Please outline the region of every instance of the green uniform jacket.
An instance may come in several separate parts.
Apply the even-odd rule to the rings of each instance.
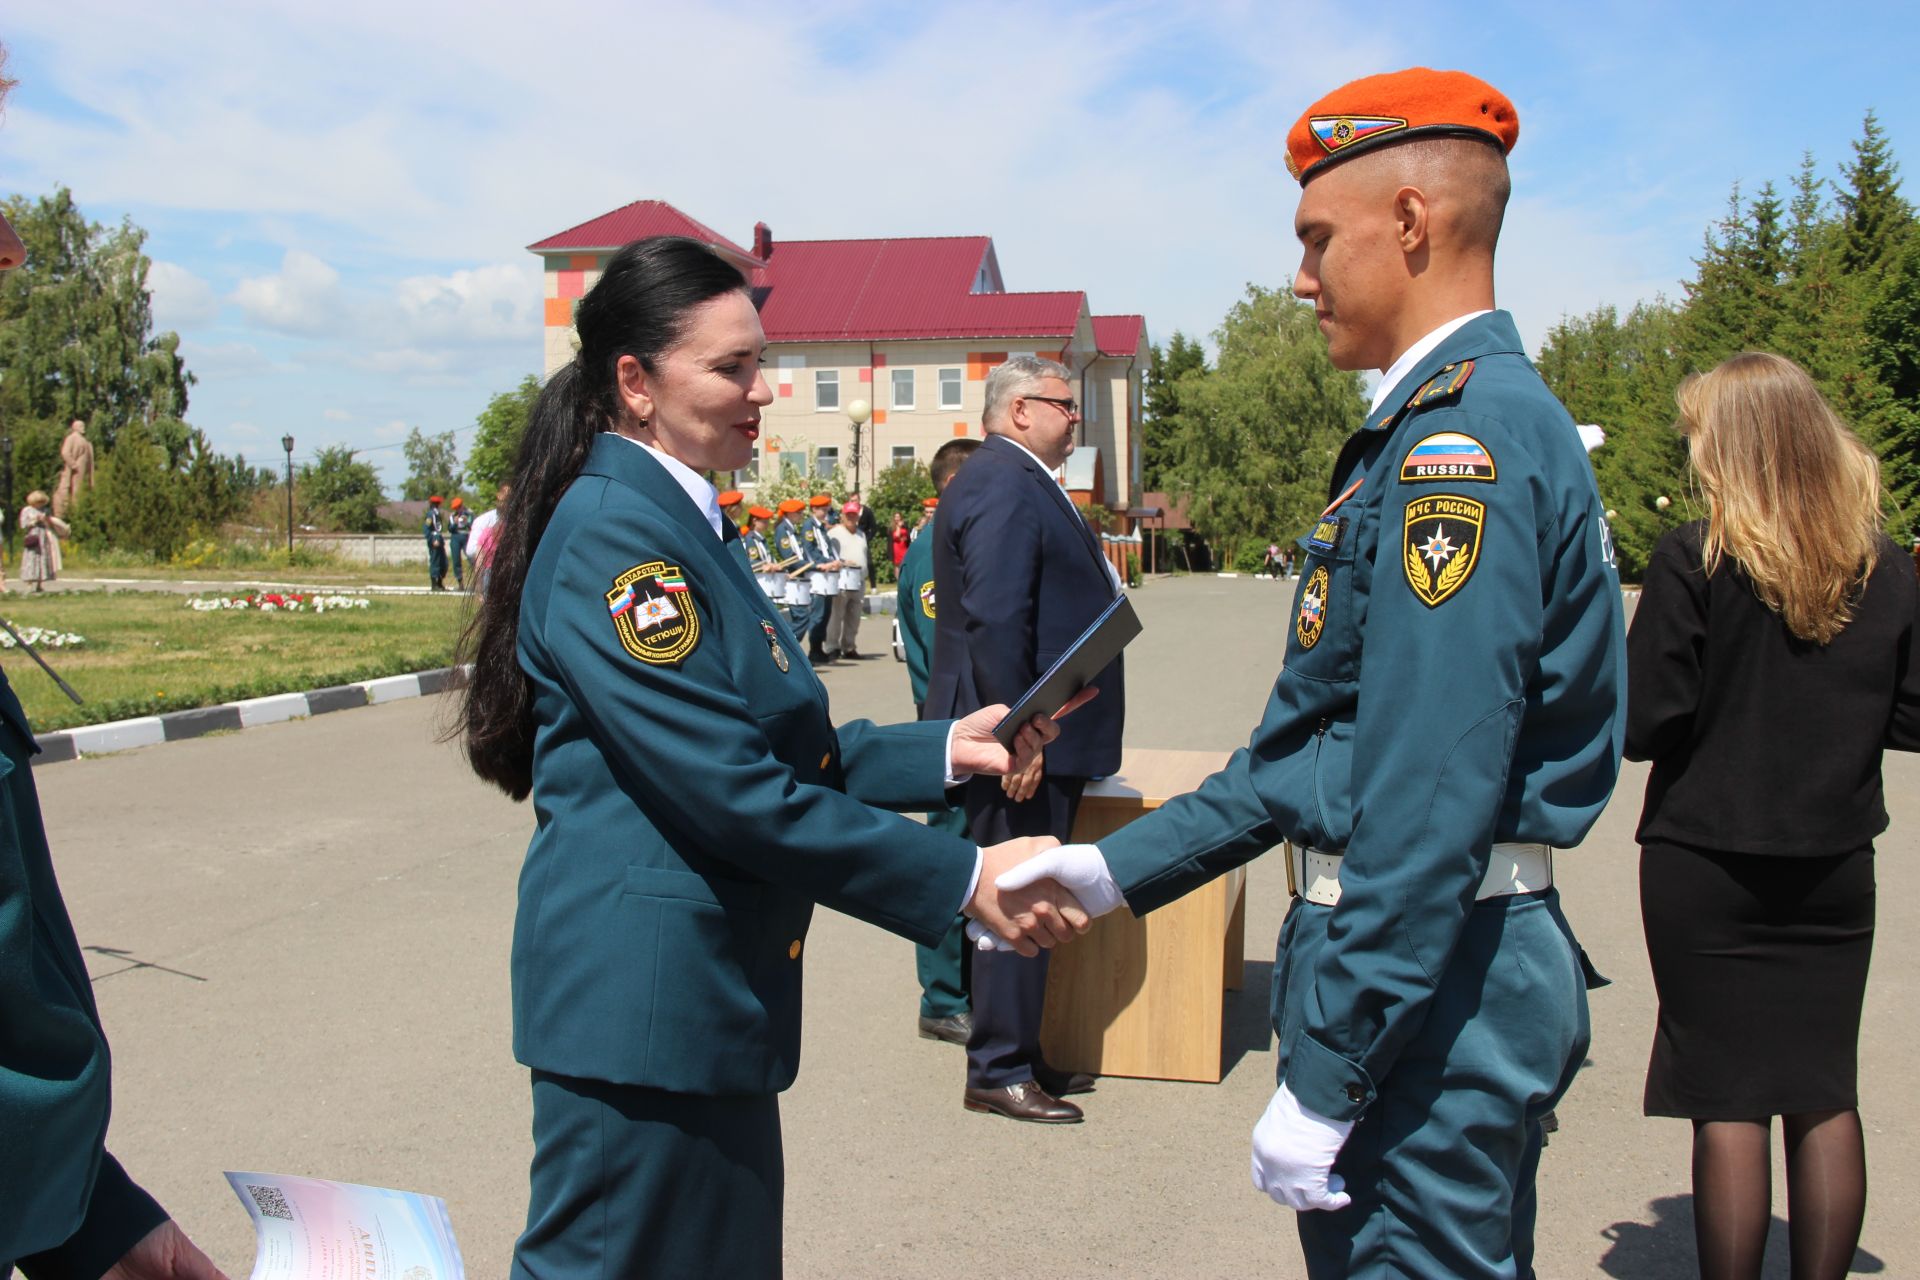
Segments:
[[[529,1067],[578,1077],[705,1095],[765,1094],[787,1088],[798,1070],[803,949],[814,901],[927,944],[938,943],[963,903],[976,858],[972,844],[871,806],[920,810],[944,806],[947,721],[891,727],[831,723],[826,695],[784,619],[753,582],[737,538],[723,542],[665,468],[632,442],[603,434],[539,540],[522,597],[518,657],[532,684],[536,732],[532,788],[538,826],[523,867],[512,959],[515,1056]]]
[[[900,565],[897,593],[897,611],[914,704],[918,707],[924,704],[932,660],[935,632],[936,603],[932,572],[932,531],[935,517],[929,517],[909,547]]]
[[[0,1273],[13,1260],[31,1280],[97,1277],[167,1216],[132,1180],[103,1148],[110,1110],[110,1058],[81,953],[53,872],[29,760],[37,752],[23,711],[8,682],[0,675]]]
[[[1625,736],[1622,601],[1602,504],[1573,422],[1530,366],[1511,316],[1499,311],[1465,323],[1421,362],[1347,443],[1336,463],[1329,499],[1362,484],[1309,535],[1283,669],[1252,741],[1201,787],[1099,843],[1133,910],[1151,910],[1285,839],[1344,854],[1341,889],[1301,1026],[1276,1028],[1287,1055],[1285,1082],[1306,1107],[1337,1120],[1360,1115],[1422,1020],[1463,928],[1495,841],[1578,845],[1611,796]]]

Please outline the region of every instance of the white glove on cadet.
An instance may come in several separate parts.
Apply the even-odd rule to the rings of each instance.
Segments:
[[[1288,1088],[1282,1083],[1253,1130],[1251,1169],[1253,1185],[1280,1204],[1298,1211],[1335,1210],[1346,1207],[1352,1198],[1344,1192],[1344,1179],[1330,1170],[1354,1124],[1330,1120],[1302,1107]]]
[[[1056,880],[1072,893],[1091,918],[1096,918],[1126,904],[1098,848],[1091,844],[1071,844],[1060,846],[1027,860],[996,878],[995,887],[1004,890],[1022,889],[1048,877]],[[1012,946],[977,922],[969,922],[967,932],[978,951],[1013,950]]]

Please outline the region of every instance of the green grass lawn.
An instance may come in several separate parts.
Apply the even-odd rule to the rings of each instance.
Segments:
[[[181,594],[120,590],[0,596],[0,613],[17,629],[36,627],[81,635],[88,643],[73,649],[42,648],[42,655],[87,702],[76,707],[22,650],[0,649],[0,664],[38,732],[448,666],[459,630],[467,615],[466,596],[372,596],[368,608],[313,613],[195,612]]]

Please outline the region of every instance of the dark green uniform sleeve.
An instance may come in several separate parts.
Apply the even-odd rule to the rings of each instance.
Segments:
[[[842,723],[836,728],[846,792],[864,804],[897,811],[918,811],[946,806],[948,768],[947,743],[953,721],[943,720],[880,726],[863,720]]]
[[[930,523],[910,546],[901,564],[896,599],[896,616],[899,623],[913,701],[916,707],[924,705],[931,666],[935,619],[926,613],[930,603],[923,598],[922,589],[931,579],[932,556],[931,527]]]
[[[755,878],[792,887],[814,900],[927,945],[937,943],[964,902],[977,854],[972,844],[863,803],[834,783],[845,778],[865,794],[924,807],[944,790],[944,725],[907,726],[877,734],[868,727],[849,726],[844,737],[814,742],[806,725],[818,712],[814,706],[751,707],[736,686],[722,633],[727,626],[753,626],[750,646],[763,652],[758,613],[746,619],[723,594],[734,590],[727,582],[688,582],[701,626],[712,628],[676,665],[643,661],[626,651],[604,605],[608,582],[632,565],[673,550],[664,534],[633,509],[607,505],[574,531],[559,552],[544,631],[554,668],[643,810],[684,849],[737,866]],[[891,765],[878,758],[890,749],[899,755]]]
[[[17,1267],[26,1280],[97,1280],[168,1216],[150,1195],[134,1183],[111,1154],[103,1153],[83,1220],[67,1241],[50,1249],[18,1259]]]
[[[1373,473],[1391,487],[1383,504],[1362,653],[1365,687],[1355,712],[1352,772],[1354,827],[1340,872],[1341,892],[1316,969],[1315,995],[1289,1052],[1286,1083],[1304,1107],[1338,1121],[1356,1118],[1424,1019],[1485,875],[1540,642],[1544,609],[1542,557],[1551,518],[1546,487],[1520,448],[1504,448],[1498,482],[1459,486],[1398,483],[1389,466]],[[1511,440],[1510,428],[1455,410],[1430,415],[1422,430],[1454,429],[1482,439]],[[1470,528],[1472,507],[1485,506],[1481,526]],[[1443,569],[1457,569],[1452,591],[1429,603],[1450,584]],[[1471,562],[1457,567],[1471,538]]]

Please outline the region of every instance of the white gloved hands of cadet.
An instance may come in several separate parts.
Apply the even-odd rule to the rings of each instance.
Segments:
[[[1074,895],[1090,917],[1096,918],[1127,904],[1098,849],[1092,844],[1063,845],[1031,858],[997,877],[994,884],[1001,890],[1015,890],[1028,887],[1042,879],[1053,878]],[[969,922],[967,932],[977,951],[1012,950],[1011,946],[976,922]]]
[[[1354,1124],[1330,1120],[1304,1108],[1282,1083],[1253,1130],[1251,1170],[1253,1185],[1280,1204],[1298,1211],[1335,1210],[1347,1207],[1351,1198],[1344,1190],[1344,1179],[1330,1171]]]

